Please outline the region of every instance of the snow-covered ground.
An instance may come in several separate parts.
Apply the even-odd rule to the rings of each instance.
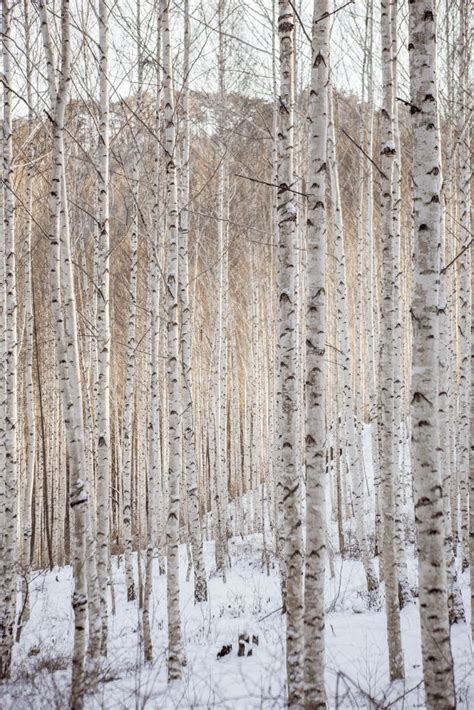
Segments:
[[[152,629],[156,661],[150,665],[143,664],[138,607],[126,602],[123,570],[114,562],[113,582],[116,596],[116,615],[111,617],[109,656],[104,664],[97,694],[87,697],[86,708],[128,709],[209,708],[236,709],[283,708],[285,695],[284,617],[279,610],[281,603],[277,570],[273,568],[269,577],[261,567],[261,537],[253,536],[245,541],[234,539],[231,543],[232,568],[228,571],[227,582],[212,576],[209,583],[209,603],[195,606],[193,602],[192,584],[185,581],[186,551],[182,548],[181,610],[187,659],[183,680],[167,686],[165,665],[166,645],[166,610],[165,577],[156,575],[153,596]],[[384,611],[365,611],[363,601],[364,582],[360,561],[335,559],[335,578],[328,579],[326,594],[328,612],[326,629],[327,657],[326,683],[329,708],[422,708],[424,695],[421,680],[420,635],[417,606],[413,604],[402,612],[402,628],[407,682],[389,685]],[[33,575],[31,617],[14,652],[13,683],[0,688],[0,708],[7,710],[67,708],[73,626],[70,606],[71,568]],[[452,629],[459,708],[474,707],[474,684],[471,645],[467,625],[461,624]],[[239,633],[257,634],[260,642],[249,657],[237,657]],[[211,572],[213,545],[206,542],[206,566]],[[231,654],[217,660],[217,653],[227,644],[232,644]]]

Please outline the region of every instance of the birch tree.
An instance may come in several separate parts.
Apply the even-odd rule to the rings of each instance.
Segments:
[[[473,594],[474,568],[473,562],[474,496],[474,474],[470,466],[470,455],[469,450],[471,405],[470,400],[472,372],[471,351],[472,347],[470,325],[472,318],[472,259],[470,247],[472,243],[471,222],[472,169],[471,164],[472,92],[473,85],[470,79],[472,32],[472,2],[468,0],[460,4],[459,22],[460,26],[458,48],[459,46],[457,112],[458,118],[457,133],[458,183],[457,187],[459,216],[459,243],[461,254],[459,261],[458,329],[459,335],[459,382],[458,405],[458,445],[457,450],[459,478],[469,499],[469,519],[464,526],[469,529],[469,541],[465,533],[463,540],[464,567],[469,560],[471,580],[471,594]],[[474,612],[471,612],[471,625],[474,629]],[[467,501],[463,504],[468,507]]]
[[[16,265],[15,233],[14,229],[15,209],[13,178],[12,93],[11,54],[12,49],[11,28],[13,7],[8,0],[3,0],[2,5],[3,106],[3,187],[3,260],[4,277],[3,294],[4,298],[2,330],[5,378],[2,391],[3,397],[2,405],[5,418],[2,446],[3,450],[2,465],[0,475],[0,532],[1,536],[0,561],[0,679],[8,678],[10,671],[14,634],[16,607],[17,541],[17,488],[18,484],[17,439],[17,368],[18,346],[17,321]]]
[[[99,268],[99,278],[96,315],[98,343],[97,352],[96,417],[97,455],[97,567],[100,589],[102,629],[101,650],[104,656],[107,652],[108,620],[108,604],[107,593],[109,557],[109,497],[111,457],[110,452],[110,349],[111,343],[109,301],[110,248],[109,231],[109,87],[108,64],[108,39],[109,9],[105,0],[99,0],[99,75],[100,97],[98,185],[98,236],[97,245]]]
[[[217,571],[225,577],[226,560],[228,555],[227,544],[227,478],[228,460],[227,413],[228,397],[227,386],[228,326],[228,228],[227,224],[228,208],[228,187],[229,183],[227,149],[225,141],[225,62],[224,16],[226,8],[226,0],[218,0],[218,31],[219,35],[218,60],[219,105],[218,112],[218,138],[222,154],[220,158],[218,177],[218,192],[217,196],[218,210],[219,276],[218,317],[216,387],[217,409],[217,458],[215,495],[216,499],[217,533],[215,546]]]
[[[381,375],[380,379],[381,419],[379,425],[381,429],[381,443],[380,458],[383,468],[383,550],[382,554],[384,574],[390,673],[391,680],[404,677],[399,610],[397,562],[395,551],[395,493],[398,477],[397,423],[395,417],[395,342],[397,335],[397,308],[395,282],[398,272],[396,261],[396,232],[397,221],[394,217],[394,200],[393,189],[396,148],[393,113],[394,109],[394,86],[391,32],[391,15],[395,10],[395,3],[381,1],[382,64],[383,86],[383,132],[381,156],[381,188],[382,230],[382,312],[380,342],[381,347],[380,360]]]
[[[312,66],[309,115],[310,129],[310,144],[308,186],[306,293],[306,375],[305,385],[306,417],[305,457],[306,471],[306,546],[304,600],[304,659],[305,707],[325,708],[324,671],[324,625],[325,603],[324,589],[325,569],[325,539],[326,535],[325,474],[326,415],[325,408],[326,370],[326,310],[325,263],[327,223],[326,194],[327,142],[329,107],[329,45],[330,39],[329,0],[315,0],[313,13]]]
[[[191,541],[194,570],[194,602],[207,601],[207,582],[203,554],[202,533],[200,523],[196,448],[192,386],[191,352],[192,327],[189,292],[189,249],[188,245],[189,231],[190,169],[190,133],[189,102],[190,60],[191,33],[189,11],[189,1],[185,0],[184,13],[184,84],[182,92],[183,116],[183,138],[181,176],[182,186],[182,203],[180,213],[179,248],[179,268],[180,290],[182,372],[183,416],[183,451],[185,466]]]
[[[303,565],[301,523],[301,473],[296,468],[297,424],[297,371],[295,279],[296,259],[294,246],[296,238],[296,208],[293,184],[295,78],[294,73],[294,13],[292,4],[286,0],[279,0],[278,28],[280,49],[280,82],[278,138],[279,146],[278,183],[278,213],[280,276],[279,291],[279,359],[281,398],[281,418],[279,422],[279,455],[282,460],[282,472],[286,542],[283,552],[286,569],[286,648],[288,699],[289,707],[303,704],[303,614],[302,579]]]
[[[40,369],[38,361],[35,368],[35,349],[37,361],[37,328],[35,313],[33,280],[34,272],[34,210],[35,164],[37,160],[34,137],[37,130],[36,107],[36,96],[34,90],[36,67],[33,57],[35,17],[31,12],[31,4],[25,0],[21,25],[24,35],[27,123],[28,130],[25,153],[26,161],[26,175],[25,198],[20,200],[25,216],[22,256],[17,268],[20,281],[21,277],[20,263],[23,262],[23,303],[24,325],[19,330],[19,352],[24,351],[23,364],[24,405],[19,410],[19,435],[17,439],[19,450],[18,488],[19,496],[19,532],[21,531],[21,579],[22,600],[17,618],[16,641],[20,640],[23,628],[30,618],[30,593],[29,586],[30,566],[34,564],[37,520],[35,509],[34,494],[38,494],[38,480],[41,470],[39,463],[39,429],[36,419],[35,379],[40,380]],[[42,502],[46,521],[46,544],[49,567],[53,566],[53,555],[61,564],[60,547],[57,534],[58,528],[54,513],[61,505],[60,500],[52,501],[57,491],[51,490],[51,502],[48,498],[49,488],[45,479],[45,491]],[[41,382],[38,383],[41,401]],[[48,468],[45,461],[44,472]]]
[[[435,8],[432,0],[416,0],[409,4],[410,109],[413,136],[413,215],[414,219],[413,248],[413,289],[411,309],[413,334],[411,397],[411,455],[413,471],[418,557],[419,589],[423,665],[427,708],[455,708],[455,698],[452,657],[450,645],[444,548],[444,525],[442,503],[442,484],[437,453],[439,430],[437,406],[437,363],[441,211],[440,194],[441,182],[440,133],[439,127],[437,86]]]
[[[161,201],[162,144],[160,139],[161,133],[162,34],[162,4],[158,2],[156,32],[157,38],[155,75],[156,85],[154,126],[155,132],[154,176],[153,231],[150,247],[149,273],[150,283],[150,372],[149,441],[148,507],[148,537],[146,571],[145,596],[143,614],[144,640],[144,656],[147,661],[153,661],[153,649],[151,631],[151,610],[153,582],[153,560],[156,548],[159,544],[160,564],[160,574],[162,562],[161,555],[163,542],[159,539],[159,530],[163,529],[164,508],[163,499],[160,413],[160,347],[163,343],[160,337],[161,294],[163,290],[161,263],[163,248],[162,220],[160,211]]]
[[[472,0],[460,4],[460,31],[459,94],[460,104],[459,181],[458,186],[460,206],[459,220],[461,229],[461,247],[459,295],[460,324],[460,362],[459,401],[460,475],[462,479],[469,469],[469,546],[471,597],[471,637],[474,631],[474,438],[473,355],[474,341],[473,337],[474,289],[472,278],[472,157],[471,153],[472,143],[471,137],[473,121],[472,43],[473,39],[472,28],[473,4]]]
[[[179,537],[181,460],[180,383],[178,313],[178,286],[179,282],[178,261],[178,193],[176,160],[176,136],[172,57],[170,31],[170,0],[162,0],[163,52],[163,77],[165,140],[164,144],[166,165],[168,261],[166,281],[167,287],[167,348],[167,380],[169,403],[169,496],[166,534],[167,542],[167,598],[168,620],[168,681],[181,679],[183,658],[183,645],[181,629],[179,575]]]
[[[20,624],[25,624],[29,617],[29,604],[28,573],[32,558],[33,523],[32,518],[32,503],[36,465],[37,443],[37,431],[35,413],[34,371],[34,326],[33,289],[33,254],[32,250],[33,220],[33,144],[30,140],[27,153],[28,162],[27,173],[26,203],[27,215],[26,234],[24,256],[24,288],[25,346],[25,370],[27,450],[26,459],[26,481],[22,514],[23,536],[22,564],[24,577],[23,584],[26,597],[23,601],[24,609],[21,615]],[[34,128],[33,87],[32,83],[33,73],[33,64],[31,54],[31,29],[32,21],[29,4],[26,0],[23,6],[24,18],[26,74],[26,84],[28,108],[28,133],[32,137]]]
[[[79,351],[77,337],[76,307],[72,267],[65,171],[64,141],[65,125],[65,113],[70,82],[71,58],[70,35],[70,13],[69,0],[63,0],[61,6],[61,55],[59,79],[56,83],[51,34],[49,28],[48,9],[42,1],[38,5],[48,72],[49,91],[53,105],[53,163],[51,181],[49,242],[50,258],[51,302],[55,331],[56,355],[60,372],[61,392],[70,471],[70,507],[73,514],[73,556],[74,588],[72,602],[75,626],[71,694],[71,707],[78,710],[83,707],[84,685],[84,663],[86,639],[88,595],[87,591],[85,542],[88,517],[87,475],[85,457],[86,440],[83,413]]]
[[[140,222],[139,207],[139,196],[140,152],[139,145],[141,129],[140,116],[142,97],[143,69],[142,65],[141,26],[141,6],[138,0],[136,7],[137,38],[136,43],[137,80],[138,86],[137,96],[132,124],[132,134],[131,139],[133,143],[131,179],[132,186],[133,212],[130,243],[131,259],[129,290],[129,303],[127,341],[127,361],[122,441],[123,439],[123,516],[125,555],[125,567],[128,601],[136,600],[136,593],[132,559],[133,547],[132,514],[132,448],[136,359],[138,266],[139,226]]]
[[[397,573],[399,606],[402,608],[411,601],[411,593],[408,577],[405,541],[404,510],[404,492],[405,480],[401,462],[403,458],[404,439],[403,413],[404,409],[403,402],[404,396],[403,349],[402,345],[406,310],[403,303],[402,280],[403,267],[402,260],[401,185],[402,163],[399,112],[398,107],[399,43],[398,39],[399,23],[398,0],[393,0],[390,4],[390,37],[391,47],[390,58],[392,67],[391,71],[393,88],[392,99],[393,138],[395,149],[393,164],[391,199],[393,232],[392,254],[393,270],[393,371],[393,481],[395,488],[394,505],[394,522],[395,526],[394,539]]]
[[[280,448],[280,439],[283,423],[280,353],[281,344],[279,335],[282,329],[281,320],[282,314],[278,301],[278,307],[274,309],[274,326],[276,333],[274,347],[275,348],[273,373],[274,381],[274,415],[275,419],[274,434],[271,445],[274,449],[273,465],[277,523],[276,527],[275,546],[279,562],[280,582],[283,608],[286,609],[286,578],[287,574],[285,549],[284,502],[284,492],[283,461]],[[275,186],[272,190],[272,229],[275,245],[278,249],[274,257],[275,285],[274,292],[279,298],[281,281],[282,262],[280,258],[279,247],[278,172],[280,168],[279,151],[280,141],[279,120],[279,70],[277,52],[277,43],[278,35],[277,16],[278,0],[272,0],[272,73],[273,95],[272,118],[272,175]]]

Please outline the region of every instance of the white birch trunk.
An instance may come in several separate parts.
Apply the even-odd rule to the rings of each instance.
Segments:
[[[419,588],[423,665],[427,708],[446,709],[456,707],[447,602],[442,483],[437,452],[439,432],[437,400],[437,367],[441,210],[440,199],[441,177],[440,136],[438,117],[435,26],[435,8],[433,0],[417,0],[409,4],[410,97],[414,152],[413,158],[414,260],[413,288],[411,309],[413,333],[411,400],[411,455],[413,471],[418,554]]]
[[[200,524],[198,479],[195,428],[195,411],[193,403],[192,358],[192,322],[189,291],[189,254],[188,250],[189,230],[190,172],[190,138],[189,105],[190,53],[191,40],[190,31],[189,0],[185,0],[184,13],[184,83],[182,95],[184,130],[183,153],[181,170],[182,190],[182,202],[180,214],[179,253],[181,328],[183,419],[183,448],[192,554],[194,570],[194,601],[198,602],[207,601],[207,582],[204,562],[202,537]]]
[[[25,323],[25,368],[27,449],[26,456],[26,485],[22,519],[23,533],[23,561],[24,575],[31,564],[32,560],[32,541],[33,537],[32,520],[33,491],[34,485],[36,451],[37,447],[33,367],[34,327],[33,291],[32,276],[32,241],[33,221],[32,217],[33,201],[33,167],[31,163],[33,158],[33,145],[31,141],[28,151],[27,197],[26,201],[28,214],[27,219],[25,252],[24,261],[24,301]],[[27,89],[29,135],[32,136],[34,120],[32,82],[31,35],[31,20],[28,1],[24,0],[24,21]],[[22,620],[24,624],[29,618],[29,599],[27,598]],[[27,579],[25,591],[28,598]]]
[[[51,35],[49,28],[48,11],[44,2],[40,2],[38,7],[48,68],[49,90],[53,105],[53,162],[50,199],[50,267],[51,301],[55,330],[56,355],[59,366],[60,382],[64,421],[68,450],[68,460],[70,479],[70,506],[73,513],[73,522],[72,526],[74,587],[72,602],[75,629],[74,636],[72,683],[70,706],[75,710],[82,708],[84,691],[84,662],[86,641],[87,613],[86,552],[85,546],[88,515],[87,474],[85,462],[86,441],[83,411],[75,299],[65,181],[64,120],[69,88],[71,59],[69,1],[63,0],[61,7],[61,67],[59,83],[56,88]]]
[[[326,509],[325,490],[326,422],[325,399],[326,377],[326,311],[325,258],[327,235],[327,214],[326,191],[328,118],[329,114],[330,0],[315,0],[313,12],[312,63],[309,116],[310,129],[309,144],[306,283],[306,371],[305,390],[306,412],[305,453],[306,487],[306,545],[304,603],[304,659],[305,707],[325,708],[324,670],[325,666],[324,629],[325,603],[324,587],[326,560]]]
[[[218,0],[218,27],[219,37],[218,60],[219,104],[218,113],[218,135],[221,151],[218,175],[218,192],[217,196],[219,265],[218,329],[217,342],[217,440],[216,497],[217,519],[216,558],[216,571],[224,577],[228,552],[227,537],[228,494],[227,489],[228,467],[227,444],[227,368],[228,342],[228,213],[228,194],[229,184],[227,150],[225,143],[225,118],[224,114],[225,86],[225,53],[223,27],[226,4],[225,0]]]
[[[178,198],[177,173],[175,161],[176,139],[173,76],[170,31],[170,0],[162,0],[163,46],[163,79],[165,134],[165,149],[167,192],[168,263],[167,272],[168,333],[167,376],[169,399],[169,500],[166,535],[167,541],[167,598],[168,620],[168,681],[181,679],[184,657],[180,615],[179,560],[180,488],[181,466],[180,378],[179,355],[178,307]]]
[[[137,510],[133,507],[132,494],[132,450],[134,415],[134,402],[137,339],[137,294],[138,272],[139,212],[139,171],[140,156],[138,146],[140,129],[138,119],[135,123],[135,129],[131,137],[134,144],[132,162],[132,181],[133,213],[130,242],[131,260],[129,291],[129,306],[127,336],[127,345],[126,376],[122,441],[123,450],[122,459],[123,503],[123,527],[125,554],[125,570],[127,590],[127,600],[132,601],[136,599],[136,593],[133,566],[133,543],[132,516]],[[141,59],[140,30],[137,26],[138,40],[137,55],[138,73],[138,94],[134,112],[139,116],[141,105]],[[137,3],[137,25],[140,25],[139,8]]]
[[[459,371],[457,438],[457,461],[458,475],[464,489],[462,550],[464,568],[470,563],[471,594],[474,599],[474,471],[470,465],[471,404],[470,399],[473,374],[471,357],[472,291],[472,258],[471,205],[472,183],[471,154],[472,98],[473,84],[470,80],[473,6],[471,0],[466,0],[460,4],[459,20],[460,24],[458,76],[457,82],[458,92],[456,107],[458,118],[458,143],[457,148],[458,166],[457,187],[459,210],[459,250],[462,254],[459,260],[458,305]],[[474,631],[474,608],[471,612],[471,627]]]
[[[411,592],[408,577],[406,557],[403,497],[403,491],[405,483],[401,466],[404,445],[403,428],[403,406],[404,390],[402,340],[406,323],[404,304],[402,302],[403,293],[402,289],[401,218],[401,183],[402,163],[398,103],[398,56],[399,52],[398,35],[399,16],[398,11],[398,0],[390,0],[390,27],[392,78],[393,86],[392,97],[392,121],[395,150],[393,165],[391,202],[392,208],[393,240],[393,363],[392,367],[393,379],[393,478],[395,489],[395,506],[394,517],[395,529],[394,538],[398,583],[398,596],[401,609],[411,601]]]
[[[383,507],[383,545],[382,554],[385,594],[390,677],[391,681],[404,677],[398,593],[398,572],[395,545],[395,495],[398,479],[398,434],[395,416],[395,396],[394,374],[395,364],[396,314],[397,310],[395,282],[398,266],[396,262],[396,233],[397,221],[394,217],[395,208],[393,195],[394,167],[396,152],[393,115],[394,107],[394,85],[391,37],[393,2],[382,0],[381,7],[383,100],[382,116],[383,130],[381,152],[381,171],[382,253],[380,353],[380,412],[381,448],[379,454],[382,467]]]
[[[102,628],[101,649],[102,655],[107,655],[108,623],[108,600],[107,596],[109,556],[109,498],[111,458],[110,415],[110,375],[111,343],[109,300],[110,249],[109,230],[109,89],[108,62],[108,40],[109,10],[105,0],[99,0],[99,73],[100,95],[98,193],[98,288],[96,314],[97,338],[97,374],[95,412],[96,417],[97,481],[97,569],[99,581]]]
[[[18,484],[17,437],[17,368],[18,346],[17,320],[16,265],[15,234],[14,229],[15,209],[13,175],[12,103],[13,99],[10,55],[12,50],[11,36],[12,6],[8,0],[3,0],[2,7],[3,100],[3,175],[4,197],[3,219],[4,259],[4,301],[2,305],[4,316],[4,363],[5,379],[2,409],[5,419],[3,440],[0,444],[4,449],[0,474],[0,532],[1,536],[0,557],[0,679],[8,678],[10,672],[16,611],[17,537],[17,488]]]
[[[280,45],[280,98],[278,134],[279,138],[278,192],[279,255],[280,263],[279,302],[280,315],[279,326],[279,359],[281,398],[281,417],[279,421],[279,454],[282,460],[282,480],[285,533],[286,537],[283,553],[286,564],[286,620],[288,705],[297,707],[303,703],[304,686],[303,667],[303,592],[302,585],[303,563],[301,524],[301,472],[296,468],[298,415],[297,408],[297,371],[295,279],[296,263],[295,244],[297,231],[296,217],[297,211],[293,183],[295,78],[294,73],[294,13],[292,4],[287,0],[279,0],[278,30]]]
[[[153,238],[151,242],[149,257],[150,281],[150,310],[151,314],[150,341],[150,400],[148,429],[149,433],[148,515],[148,538],[144,605],[143,614],[144,644],[144,656],[146,661],[153,661],[153,649],[151,633],[153,560],[158,543],[159,530],[162,526],[163,507],[160,503],[162,499],[162,474],[160,444],[160,384],[159,380],[160,368],[160,296],[162,288],[162,278],[160,262],[162,246],[162,235],[160,210],[161,186],[162,148],[159,140],[161,124],[161,43],[162,37],[161,4],[157,14],[157,25],[156,74],[155,121],[154,126],[157,139],[155,147],[154,170]]]

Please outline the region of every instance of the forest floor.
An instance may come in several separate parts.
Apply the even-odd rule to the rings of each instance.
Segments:
[[[97,693],[87,696],[86,708],[124,709],[219,708],[226,709],[283,708],[285,692],[284,617],[279,609],[281,605],[278,572],[272,567],[268,576],[262,568],[261,536],[252,536],[245,540],[235,539],[230,542],[231,567],[226,582],[212,575],[213,544],[206,543],[206,564],[210,575],[208,603],[193,605],[192,584],[185,579],[187,562],[185,546],[181,550],[181,610],[187,662],[182,681],[167,685],[165,656],[166,640],[166,577],[158,575],[157,566],[153,593],[152,630],[156,661],[152,664],[144,664],[138,605],[126,602],[124,573],[114,557],[113,582],[116,599],[116,615],[110,617],[109,656],[104,662]],[[402,629],[407,681],[389,684],[385,611],[366,611],[364,601],[364,581],[360,561],[335,558],[334,578],[327,580],[326,601],[328,610],[326,628],[327,658],[326,682],[329,708],[422,708],[424,694],[421,682],[420,634],[416,602],[402,611]],[[13,681],[0,689],[0,708],[7,710],[67,708],[73,628],[70,604],[71,567],[33,575],[31,586],[31,617],[14,652]],[[471,647],[467,625],[459,624],[451,629],[459,708],[474,707],[474,683]],[[252,656],[237,657],[238,639],[240,633],[258,635],[258,646],[252,646]],[[217,655],[223,646],[232,644],[232,651],[218,660]]]

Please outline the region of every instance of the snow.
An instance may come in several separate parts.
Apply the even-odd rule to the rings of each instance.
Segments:
[[[137,603],[127,603],[123,568],[114,557],[113,582],[116,597],[116,615],[110,617],[109,657],[104,661],[97,693],[87,696],[85,709],[110,708],[220,708],[224,709],[285,708],[285,690],[284,617],[280,610],[281,602],[277,567],[273,565],[269,577],[261,567],[261,536],[253,535],[244,540],[235,538],[230,543],[231,566],[226,582],[212,575],[213,543],[205,543],[206,568],[210,574],[208,603],[193,604],[192,584],[184,579],[187,564],[185,545],[181,550],[181,610],[187,662],[182,681],[166,684],[166,581],[155,566],[152,614],[152,629],[155,657],[154,664],[144,664]],[[335,559],[335,578],[327,579],[326,596],[327,615],[326,632],[327,654],[326,684],[329,708],[423,708],[423,696],[418,609],[414,603],[402,612],[402,631],[407,681],[389,684],[384,611],[367,611],[364,601],[364,575],[360,561]],[[14,649],[13,681],[3,688],[2,710],[67,708],[73,626],[70,606],[71,568],[67,568],[31,575],[32,612],[19,644]],[[473,707],[474,699],[471,644],[466,624],[459,624],[451,629],[459,708]],[[259,642],[250,657],[237,657],[239,633],[257,634]],[[217,660],[217,654],[226,644],[233,644],[231,653]],[[467,577],[464,582],[466,610],[468,610]],[[414,582],[414,565],[411,555],[409,570]]]

